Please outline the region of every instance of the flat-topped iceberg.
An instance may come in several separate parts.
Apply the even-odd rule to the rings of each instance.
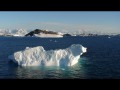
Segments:
[[[33,48],[28,47],[27,46],[25,50],[16,52],[12,55],[11,54],[8,58],[19,65],[24,66],[43,66],[41,65],[46,66],[72,66],[77,63],[80,57],[80,55],[81,55],[86,52],[86,49],[88,49],[79,44],[74,44],[69,47],[65,49],[50,50],[46,51],[42,46],[33,47]]]

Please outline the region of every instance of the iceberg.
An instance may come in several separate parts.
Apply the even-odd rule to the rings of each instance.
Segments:
[[[78,44],[74,44],[69,47],[65,49],[61,49],[51,50],[46,51],[42,46],[32,47],[26,47],[25,50],[15,52],[13,55],[8,56],[9,59],[21,66],[72,66],[76,64],[80,58],[81,55],[87,51],[87,48],[82,46],[83,45]]]

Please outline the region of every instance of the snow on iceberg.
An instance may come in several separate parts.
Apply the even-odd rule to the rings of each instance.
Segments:
[[[16,52],[12,55],[11,55],[7,58],[11,59],[11,60],[19,65],[24,66],[43,66],[41,65],[48,66],[72,66],[77,63],[80,57],[80,55],[81,55],[87,51],[86,48],[79,44],[74,44],[69,47],[65,49],[49,50],[48,51],[44,50],[45,49],[41,46],[34,47],[32,48],[28,47],[27,46],[25,50]]]

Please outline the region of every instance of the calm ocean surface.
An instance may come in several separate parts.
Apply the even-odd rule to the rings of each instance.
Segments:
[[[120,36],[116,36],[109,38],[106,36],[91,36],[83,37],[77,36],[79,37],[75,37],[55,38],[46,38],[26,37],[0,37],[0,79],[120,79]],[[87,48],[87,53],[84,53],[77,64],[71,67],[43,67],[39,66],[35,67],[22,67],[18,66],[12,62],[10,62],[7,57],[17,51],[25,49],[27,47],[33,47],[42,45],[46,50],[55,49],[63,49],[68,47],[73,44],[80,44]]]

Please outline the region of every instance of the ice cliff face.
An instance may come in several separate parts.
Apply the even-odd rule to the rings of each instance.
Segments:
[[[86,49],[88,49],[79,44],[74,44],[69,47],[65,49],[51,50],[48,51],[44,50],[45,49],[41,46],[34,47],[32,48],[26,47],[26,49],[22,51],[15,52],[14,54],[9,56],[8,58],[11,59],[11,60],[19,65],[24,66],[43,66],[41,65],[46,66],[72,66],[77,63],[80,57],[80,55],[81,55],[86,52]]]

